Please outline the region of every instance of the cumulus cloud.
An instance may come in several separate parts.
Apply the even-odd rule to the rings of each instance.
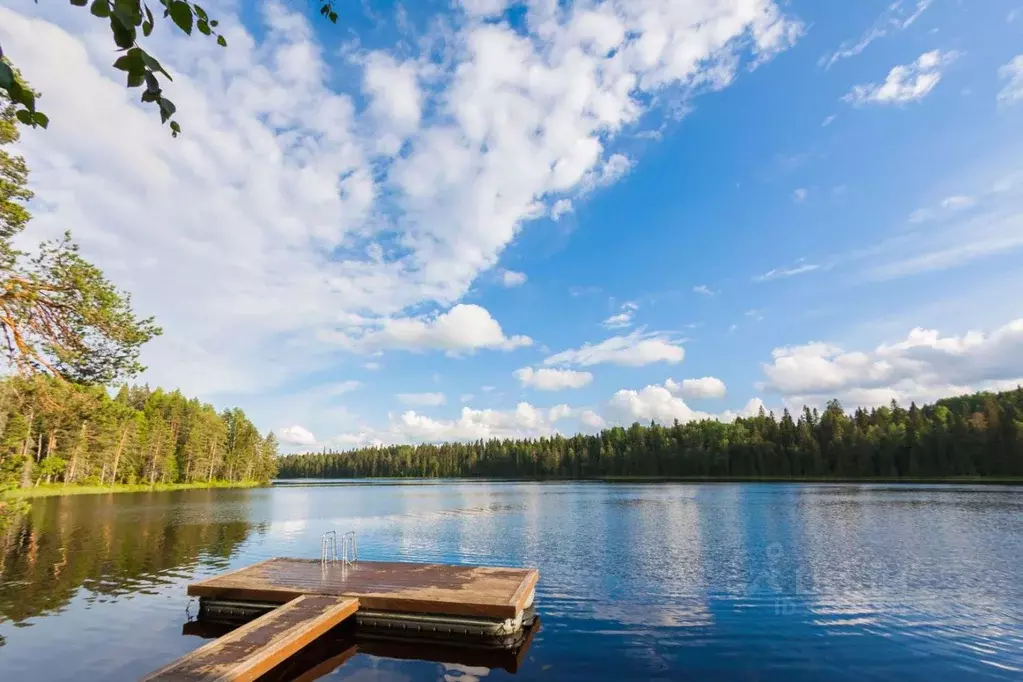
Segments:
[[[553,391],[585,387],[592,382],[593,375],[587,372],[565,369],[540,368],[535,370],[528,367],[516,370],[513,374],[523,386],[546,391]]]
[[[922,99],[931,92],[941,79],[943,68],[956,59],[958,55],[955,51],[945,52],[934,50],[923,54],[911,64],[894,66],[889,72],[884,82],[880,84],[871,83],[854,86],[850,92],[842,100],[857,106],[868,104],[902,104]]]
[[[998,72],[999,78],[1007,82],[997,96],[998,103],[1008,104],[1017,102],[1023,99],[1023,54],[1017,56],[1001,67]]]
[[[631,326],[635,312],[638,308],[638,305],[632,302],[626,302],[619,307],[619,312],[609,317],[602,322],[603,326],[610,329],[623,328]]]
[[[885,9],[861,37],[857,40],[844,42],[835,52],[824,55],[820,61],[820,65],[828,69],[840,60],[856,56],[865,50],[873,42],[890,34],[900,32],[912,25],[928,7],[932,4],[933,0],[918,0],[914,3],[903,0],[896,0]]]
[[[425,392],[423,393],[407,393],[397,394],[396,397],[402,404],[413,406],[438,406],[446,404],[446,398],[444,394],[439,392]]]
[[[751,399],[740,411],[726,411],[719,414],[715,414],[694,410],[680,397],[674,395],[667,386],[674,383],[669,381],[669,385],[649,385],[639,390],[622,389],[616,392],[608,402],[607,411],[610,418],[617,423],[647,422],[652,421],[663,424],[671,424],[676,420],[682,423],[707,419],[715,419],[721,421],[732,421],[738,417],[755,416],[764,405],[759,398]]]
[[[797,403],[801,401],[815,403],[835,396],[854,405],[883,404],[893,399],[927,401],[942,397],[1011,383],[1023,376],[1023,320],[1015,320],[989,333],[971,331],[961,336],[942,336],[937,330],[913,329],[902,341],[880,345],[871,351],[846,351],[834,344],[818,343],[774,349],[772,362],[763,364],[766,389],[783,394]]]
[[[289,445],[308,446],[314,445],[316,441],[315,435],[305,428],[299,425],[294,425],[289,427],[285,427],[278,430],[278,436],[281,442]]]
[[[519,286],[523,284],[527,281],[527,277],[525,273],[508,270],[504,270],[501,274],[501,280],[504,286],[509,288]]]
[[[507,338],[498,323],[485,308],[474,304],[458,304],[440,315],[409,318],[392,318],[379,323],[370,323],[369,328],[351,332],[326,332],[321,334],[320,338],[354,351],[365,352],[400,349],[413,351],[440,350],[455,354],[484,348],[508,350],[531,345],[532,341],[529,337],[520,335]]]
[[[684,350],[680,342],[661,332],[644,333],[641,329],[624,336],[615,336],[595,344],[585,344],[580,348],[567,350],[551,355],[544,359],[544,364],[550,366],[567,365],[590,366],[601,364],[612,364],[635,367],[660,362],[676,364],[684,360]]]
[[[560,219],[564,215],[573,212],[573,201],[566,199],[558,199],[553,205],[550,212],[551,218],[556,221]]]
[[[711,297],[717,294],[718,292],[713,290],[709,286],[701,284],[693,287],[693,292],[702,296]]]
[[[387,427],[381,430],[365,429],[355,433],[341,436],[349,441],[359,441],[349,447],[356,447],[376,443],[468,441],[480,439],[533,438],[556,434],[555,422],[571,417],[575,412],[567,406],[560,405],[549,408],[538,408],[526,402],[519,402],[514,409],[502,410],[462,408],[458,417],[451,419],[434,419],[411,410],[392,417]]]
[[[672,394],[691,399],[708,398],[724,398],[727,392],[725,383],[718,378],[709,376],[701,378],[685,379],[681,382],[676,382],[670,378],[665,382],[665,386]]]
[[[793,200],[797,203],[802,203],[807,198],[808,194],[808,190],[805,188],[798,188],[793,191]]]
[[[268,391],[297,375],[318,373],[336,361],[338,351],[433,350],[454,353],[528,345],[528,336],[507,336],[484,308],[459,303],[481,273],[491,270],[525,223],[554,211],[551,201],[570,201],[623,176],[634,162],[613,147],[620,134],[662,101],[684,99],[729,85],[739,74],[791,45],[802,29],[771,0],[721,0],[636,6],[619,2],[531,3],[518,25],[477,19],[505,11],[502,0],[475,0],[454,18],[441,19],[422,48],[362,49],[351,80],[333,75],[334,50],[323,51],[304,15],[272,1],[247,14],[248,27],[226,7],[219,17],[230,49],[169,32],[154,34],[154,50],[175,76],[167,92],[176,101],[185,135],[174,141],[110,66],[109,30],[89,16],[45,3],[13,0],[0,8],[0,42],[44,96],[51,127],[25,133],[22,144],[40,200],[32,228],[40,239],[71,229],[84,254],[132,294],[138,311],[155,314],[167,333],[145,348],[146,380],[206,396]],[[359,91],[338,90],[340,80]]]

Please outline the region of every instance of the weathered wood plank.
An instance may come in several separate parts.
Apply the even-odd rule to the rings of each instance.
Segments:
[[[353,598],[319,595],[303,595],[177,660],[143,679],[147,682],[247,682],[253,681],[356,612],[360,602]]]
[[[276,603],[285,603],[303,594],[357,597],[364,607],[376,610],[499,618],[514,618],[520,613],[538,579],[536,569],[526,569],[391,562],[362,562],[349,566],[337,563],[324,565],[315,560],[291,559],[273,559],[238,572],[205,580],[187,587],[190,596]]]

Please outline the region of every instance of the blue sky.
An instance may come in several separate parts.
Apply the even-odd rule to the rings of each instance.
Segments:
[[[25,237],[35,240],[69,228],[86,253],[167,329],[145,352],[148,380],[224,406],[238,404],[293,449],[591,431],[613,423],[718,417],[841,399],[849,408],[1012,386],[1023,377],[1023,268],[1023,3],[907,0],[835,3],[732,0],[677,2],[581,2],[343,3],[337,27],[291,5],[223,2],[206,8],[221,19],[229,48],[159,29],[149,45],[176,77],[166,92],[178,105],[185,135],[177,141],[120,85],[102,23],[77,8],[14,0],[0,5],[0,43],[43,95],[51,129],[27,132],[21,147],[33,170],[35,221]]]

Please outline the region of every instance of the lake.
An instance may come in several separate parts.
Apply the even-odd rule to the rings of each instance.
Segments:
[[[829,485],[803,484],[654,484],[445,482],[396,484],[373,483],[67,497],[34,501],[29,519],[8,531],[0,552],[0,680],[131,680],[204,643],[181,630],[198,605],[184,595],[188,582],[275,556],[319,557],[322,532],[357,530],[361,558],[538,567],[537,603],[540,625],[516,674],[477,664],[407,660],[358,653],[324,679],[401,681],[694,679],[733,680],[1019,680],[1023,674],[1023,488],[996,486]]]

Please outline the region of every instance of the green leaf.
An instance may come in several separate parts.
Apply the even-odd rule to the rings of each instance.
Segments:
[[[49,121],[48,116],[41,112],[36,112],[33,116],[34,122],[43,128],[47,128]]]
[[[200,20],[208,21],[208,16],[204,9],[200,6],[196,4],[193,4],[193,8],[196,15]]]
[[[144,66],[141,56],[141,50],[138,48],[131,48],[128,52],[117,59],[113,65],[116,69],[128,72],[134,71],[140,69]]]
[[[18,120],[27,125],[34,126],[33,114],[27,110],[23,109],[19,109],[16,113],[16,116]]]
[[[136,33],[134,26],[126,26],[114,13],[110,18],[110,25],[114,38],[115,44],[122,49],[129,49],[134,45]]]
[[[171,121],[170,126],[173,137],[177,137],[181,132],[180,125],[175,121]]]
[[[196,27],[199,32],[207,36],[211,35],[211,30],[208,23],[206,19],[198,19],[196,23]]]
[[[176,0],[169,5],[169,11],[171,18],[180,29],[187,34],[191,34],[193,26],[193,16],[192,9],[188,4],[182,0]]]
[[[161,114],[161,122],[166,122],[176,111],[176,106],[169,99],[161,98],[158,102]]]
[[[329,15],[329,19],[331,22],[336,24],[338,19],[338,16],[336,12],[331,11]]]
[[[210,20],[209,23],[211,27],[215,28],[219,25],[219,21],[217,20]]]
[[[320,8],[320,12],[322,16],[328,16],[331,10],[329,4],[325,4]]]
[[[107,0],[94,0],[90,8],[90,12],[95,16],[103,18],[109,17],[111,12],[109,4]]]
[[[153,29],[153,23],[147,21],[142,24],[142,28],[144,37],[148,37],[151,33]]]
[[[0,88],[9,89],[14,83],[14,75],[13,71],[7,63],[0,59]]]
[[[222,47],[226,47],[227,43],[226,38],[222,35],[218,35],[217,38],[217,43]]]
[[[113,13],[120,18],[122,22],[126,27],[133,26],[139,26],[142,22],[142,9],[140,0],[113,0]]]
[[[159,72],[165,75],[170,80],[174,79],[165,70],[158,61],[142,49],[139,49],[140,55],[142,60],[147,67],[153,71]]]
[[[140,69],[135,71],[129,71],[127,75],[127,87],[140,87],[144,81],[145,73],[144,69]]]
[[[71,4],[75,6],[83,7],[87,4],[87,0],[70,0]]]
[[[160,91],[153,91],[148,89],[143,91],[141,98],[141,102],[149,103],[158,101],[160,95]]]

